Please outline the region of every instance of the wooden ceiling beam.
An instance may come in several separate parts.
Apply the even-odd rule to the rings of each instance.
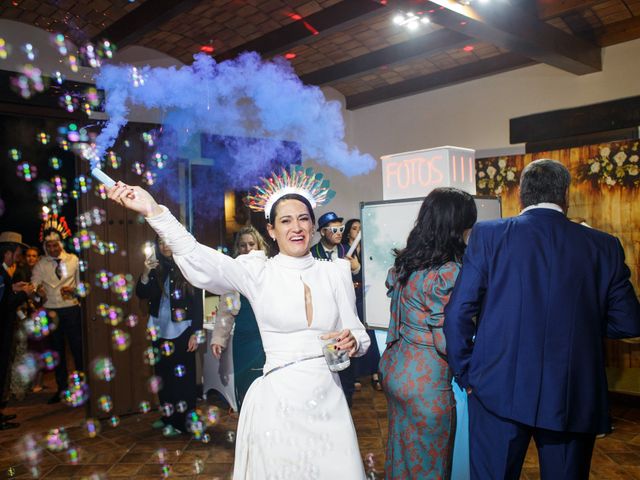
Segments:
[[[352,110],[391,100],[457,84],[531,65],[536,63],[528,58],[512,53],[506,53],[497,56],[445,70],[435,73],[414,78],[346,97],[346,108]]]
[[[272,56],[286,51],[311,39],[316,40],[327,34],[343,30],[356,23],[389,11],[386,7],[386,3],[382,3],[372,0],[344,0],[336,4],[270,32],[255,39],[221,53],[215,56],[217,61],[221,61],[234,58],[240,53],[248,51],[255,51],[264,56]]]
[[[430,12],[429,17],[433,22],[442,26],[492,44],[515,53],[528,57],[538,62],[547,64],[578,75],[602,71],[601,48],[585,40],[566,33],[543,22],[519,9],[502,2],[498,3],[478,4],[473,7],[460,4],[453,0],[430,0],[423,6],[423,10]]]
[[[640,17],[634,17],[629,19],[613,23],[605,26],[596,32],[597,42],[601,47],[613,45],[640,38]]]
[[[121,49],[136,42],[149,32],[153,30],[178,15],[190,10],[202,2],[202,0],[146,0],[145,2],[100,32],[92,38],[92,42],[95,43],[103,39],[107,39]]]
[[[386,66],[401,63],[414,58],[428,56],[440,51],[455,48],[471,40],[468,36],[445,29],[441,29],[432,33],[426,34],[408,41],[394,45],[333,65],[311,72],[300,77],[305,84],[320,85],[344,79]]]
[[[537,5],[538,17],[542,20],[546,20],[586,10],[601,0],[536,0]]]

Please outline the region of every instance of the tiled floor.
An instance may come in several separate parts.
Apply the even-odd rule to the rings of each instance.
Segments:
[[[226,413],[221,414],[219,423],[209,430],[212,439],[207,444],[184,436],[170,441],[164,439],[159,432],[149,427],[159,414],[133,415],[121,419],[120,425],[114,428],[103,422],[101,432],[94,438],[89,438],[80,426],[84,419],[82,410],[72,409],[60,404],[50,406],[45,404],[49,393],[31,394],[21,402],[13,402],[4,413],[18,413],[21,424],[19,429],[0,432],[0,478],[84,478],[94,480],[107,478],[134,480],[168,478],[229,480],[233,461],[233,444],[229,440],[229,432],[235,431],[238,419]],[[640,480],[640,401],[635,404],[615,401],[613,411],[616,429],[612,435],[597,441],[592,464],[592,479]],[[383,393],[377,392],[365,384],[354,400],[353,416],[363,457],[373,458],[373,467],[377,472],[377,479],[383,479],[384,443],[387,435],[386,402]],[[31,471],[19,455],[26,450],[20,446],[25,436],[30,433],[43,437],[49,429],[64,426],[70,437],[70,446],[77,449],[79,456],[77,463],[70,462],[67,451],[57,453],[42,449],[37,469]],[[531,480],[539,478],[535,448],[531,447],[526,458],[522,479]]]

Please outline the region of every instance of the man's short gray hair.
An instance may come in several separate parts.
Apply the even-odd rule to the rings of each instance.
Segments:
[[[557,161],[549,159],[541,159],[529,163],[524,169],[521,175],[520,182],[520,199],[523,208],[540,203],[553,203],[566,208],[566,196],[571,180],[571,176],[569,170],[561,163]]]

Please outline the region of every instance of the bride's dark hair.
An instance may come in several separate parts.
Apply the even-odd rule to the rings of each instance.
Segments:
[[[477,210],[473,197],[466,192],[453,188],[446,187],[436,189],[429,194],[423,202],[414,226],[407,239],[406,247],[402,250],[394,249],[395,259],[394,264],[398,280],[402,285],[406,284],[409,277],[414,271],[432,269],[437,268],[450,261],[461,262],[466,247],[463,236],[464,231],[472,227],[477,218]]]

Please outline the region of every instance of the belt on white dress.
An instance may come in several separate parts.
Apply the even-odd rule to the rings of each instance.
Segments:
[[[270,374],[276,371],[298,363],[310,360],[319,358],[323,358],[324,356],[323,354],[319,354],[314,356],[306,357],[275,367],[263,375],[263,377],[265,377]]]

